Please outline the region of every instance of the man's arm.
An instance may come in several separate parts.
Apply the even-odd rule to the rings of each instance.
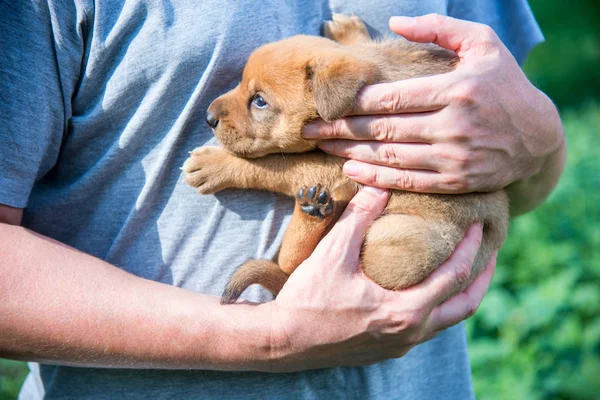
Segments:
[[[310,258],[298,268],[275,301],[259,305],[250,304],[220,305],[219,299],[133,276],[101,260],[18,226],[0,222],[0,357],[76,366],[139,368],[190,368],[224,370],[294,371],[342,365],[361,365],[401,356],[420,342],[430,339],[440,331],[461,321],[475,312],[489,284],[495,266],[493,259],[484,272],[463,292],[446,301],[468,276],[481,239],[481,227],[471,229],[450,259],[421,284],[407,290],[392,292],[383,289],[358,273],[361,244],[368,226],[382,211],[387,201],[386,192],[364,189],[353,199],[338,223],[320,244]],[[21,210],[0,207],[4,222],[14,222],[20,219]]]
[[[529,147],[539,149],[539,154],[533,154],[531,158],[532,171],[527,172],[517,180],[505,187],[510,200],[510,211],[513,216],[520,215],[532,210],[542,203],[550,194],[558,182],[564,170],[566,164],[567,148],[563,127],[557,109],[547,96],[539,91],[536,95],[540,96],[538,109],[540,111],[536,126],[531,126],[529,132],[530,142],[538,141],[536,145]]]
[[[22,210],[0,205],[0,346],[0,357],[77,366],[90,366],[144,368],[265,369],[269,355],[269,316],[265,308],[249,304],[226,308],[219,305],[217,298],[136,277],[99,259],[16,225],[20,222]]]

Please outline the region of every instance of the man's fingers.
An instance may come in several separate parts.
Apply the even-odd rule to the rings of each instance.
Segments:
[[[309,139],[348,139],[360,141],[371,140],[399,143],[432,143],[435,134],[434,129],[435,121],[432,121],[433,113],[419,113],[415,114],[404,114],[389,116],[359,116],[349,117],[328,123],[323,121],[314,122],[307,125],[303,131],[303,137]]]
[[[432,310],[445,300],[456,293],[459,288],[467,282],[470,277],[472,266],[480,246],[482,238],[482,225],[478,223],[473,225],[468,229],[464,238],[459,244],[449,258],[427,278],[422,282],[404,291],[402,297],[404,301],[408,301],[418,309]]]
[[[457,181],[450,179],[445,175],[434,170],[420,169],[408,169],[375,165],[366,162],[350,160],[345,163],[343,171],[347,176],[353,180],[367,185],[392,189],[396,189],[417,192],[446,194],[447,193],[457,193]],[[432,163],[429,167],[436,169]]]
[[[469,286],[465,291],[454,296],[434,309],[430,315],[427,324],[426,332],[438,332],[454,325],[473,315],[479,306],[488,289],[495,270],[497,252],[491,258],[484,270]]]
[[[319,146],[325,152],[342,157],[378,165],[409,169],[438,171],[441,166],[438,158],[433,155],[432,145],[420,143],[402,144],[397,143],[367,142],[358,142],[350,140],[332,140],[320,143]]]
[[[432,76],[408,79],[396,82],[377,84],[364,87],[357,96],[354,108],[351,115],[366,115],[431,112],[441,110],[449,104],[451,98],[443,95],[445,89],[451,85],[454,80],[449,78],[450,73]]]
[[[447,89],[462,78],[454,71],[443,74],[414,78],[393,82],[383,83],[366,86],[358,93],[353,109],[350,114],[355,116],[364,115],[378,115],[412,113],[412,115],[405,117],[412,124],[419,124],[420,129],[412,129],[413,134],[423,132],[429,121],[423,121],[429,115],[418,116],[413,114],[435,112],[444,109],[452,99],[447,93]],[[312,138],[317,136],[307,136],[307,132],[303,132],[304,137]]]
[[[347,206],[345,211],[329,233],[321,241],[313,253],[313,256],[322,258],[333,257],[332,265],[345,266],[353,265],[358,266],[358,261],[364,237],[369,227],[374,220],[381,215],[387,203],[389,193],[387,190],[370,187],[365,187],[357,193]]]
[[[410,41],[428,43],[434,43],[445,48],[456,52],[459,57],[464,57],[469,51],[474,49],[481,50],[491,50],[489,45],[495,43],[499,43],[499,39],[492,29],[486,25],[435,14],[427,15],[413,18],[409,17],[391,17],[389,21],[389,26],[392,31],[404,37]]]

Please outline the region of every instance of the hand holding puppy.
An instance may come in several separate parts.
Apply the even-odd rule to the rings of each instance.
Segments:
[[[358,97],[353,116],[330,123],[319,122],[306,126],[304,137],[329,139],[319,144],[324,151],[352,159],[345,164],[344,172],[351,178],[364,184],[419,192],[442,193],[461,193],[494,191],[508,186],[512,214],[521,213],[532,209],[547,196],[556,183],[563,169],[565,153],[564,136],[558,113],[549,99],[529,82],[513,57],[491,28],[484,25],[436,15],[415,18],[393,17],[390,21],[391,30],[412,41],[433,43],[456,52],[460,59],[456,69],[447,74],[374,85],[364,88]]]
[[[474,313],[488,288],[495,266],[495,255],[482,273],[463,293],[456,294],[457,288],[468,279],[473,261],[480,245],[482,231],[480,225],[472,226],[452,256],[423,282],[409,289],[393,291],[383,289],[362,274],[359,268],[359,255],[364,235],[373,220],[380,215],[386,204],[388,196],[386,191],[366,187],[357,194],[330,233],[323,239],[310,258],[297,268],[274,301],[260,306],[270,308],[273,323],[270,343],[272,364],[278,372],[336,366],[362,365],[402,356],[416,345],[432,338],[440,331],[460,322]]]

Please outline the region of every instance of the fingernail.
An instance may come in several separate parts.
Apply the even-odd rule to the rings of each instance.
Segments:
[[[364,191],[378,195],[378,196],[384,194],[386,191],[386,189],[379,188],[375,187],[368,186],[364,186],[363,189]]]
[[[359,173],[359,167],[357,163],[353,161],[349,161],[344,164],[343,168],[343,172],[347,175],[353,176],[357,176]]]
[[[315,123],[310,123],[305,126],[302,132],[302,136],[305,138],[314,138],[318,137],[319,133],[319,126]]]
[[[414,18],[405,16],[392,16],[389,21],[389,24],[409,24],[414,22],[415,21]]]

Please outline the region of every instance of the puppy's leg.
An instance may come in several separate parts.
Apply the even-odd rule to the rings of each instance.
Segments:
[[[332,198],[328,189],[316,184],[308,188],[303,186],[297,193],[294,212],[290,223],[286,231],[278,257],[278,263],[281,269],[288,275],[295,271],[296,267],[310,256],[322,238],[340,216],[348,202],[346,197],[336,201]],[[343,195],[339,189],[336,194]]]
[[[493,253],[500,248],[506,236],[508,225],[508,200],[504,192],[466,194],[462,195],[421,195],[405,192],[393,192],[383,216],[372,224],[366,236],[361,257],[363,272],[374,281],[385,288],[395,290],[410,287],[422,281],[449,257],[463,238],[468,227],[477,222],[483,223],[484,228],[480,247],[471,269],[471,273],[457,290],[462,291],[482,271]]]
[[[342,172],[343,159],[320,152],[315,152],[296,154],[276,154],[254,159],[245,159],[237,157],[220,148],[207,146],[195,149],[185,163],[182,169],[185,174],[185,181],[190,185],[197,188],[200,193],[205,194],[215,193],[228,188],[249,189],[256,189],[279,193],[292,197],[296,196],[299,187],[310,186],[317,182],[329,188],[337,187],[357,191],[358,185],[349,180]]]
[[[371,38],[365,25],[359,17],[353,16],[349,16],[334,13],[332,16],[332,21],[325,22],[323,28],[324,32],[324,36],[337,42],[344,45],[351,45],[370,42]]]
[[[315,185],[308,188],[304,187],[299,190],[296,196],[296,203],[290,224],[286,230],[279,253],[277,257],[278,263],[265,260],[251,260],[239,267],[227,284],[221,298],[221,304],[230,304],[235,302],[250,285],[258,284],[264,287],[276,296],[287,280],[289,275],[305,260],[309,257],[321,239],[329,230],[338,218],[348,203],[348,201],[334,201],[331,197],[328,190],[320,185]],[[345,190],[336,190],[341,196],[345,196]]]
[[[251,260],[239,267],[226,286],[221,299],[221,304],[230,304],[235,302],[243,292],[252,284],[258,284],[269,290],[274,296],[278,294],[290,275],[302,261],[308,258],[321,239],[329,230],[344,210],[352,191],[346,186],[342,185],[335,191],[344,201],[334,201],[328,190],[320,185],[315,185],[308,188],[304,187],[299,190],[296,197],[296,204],[290,224],[287,229],[278,256],[278,264],[265,260]]]
[[[371,226],[366,236],[361,255],[362,269],[365,275],[384,288],[394,290],[410,287],[420,282],[435,270],[451,253],[464,234],[464,229],[456,225],[443,221],[438,222],[425,220],[421,215],[389,214],[377,219]]]

